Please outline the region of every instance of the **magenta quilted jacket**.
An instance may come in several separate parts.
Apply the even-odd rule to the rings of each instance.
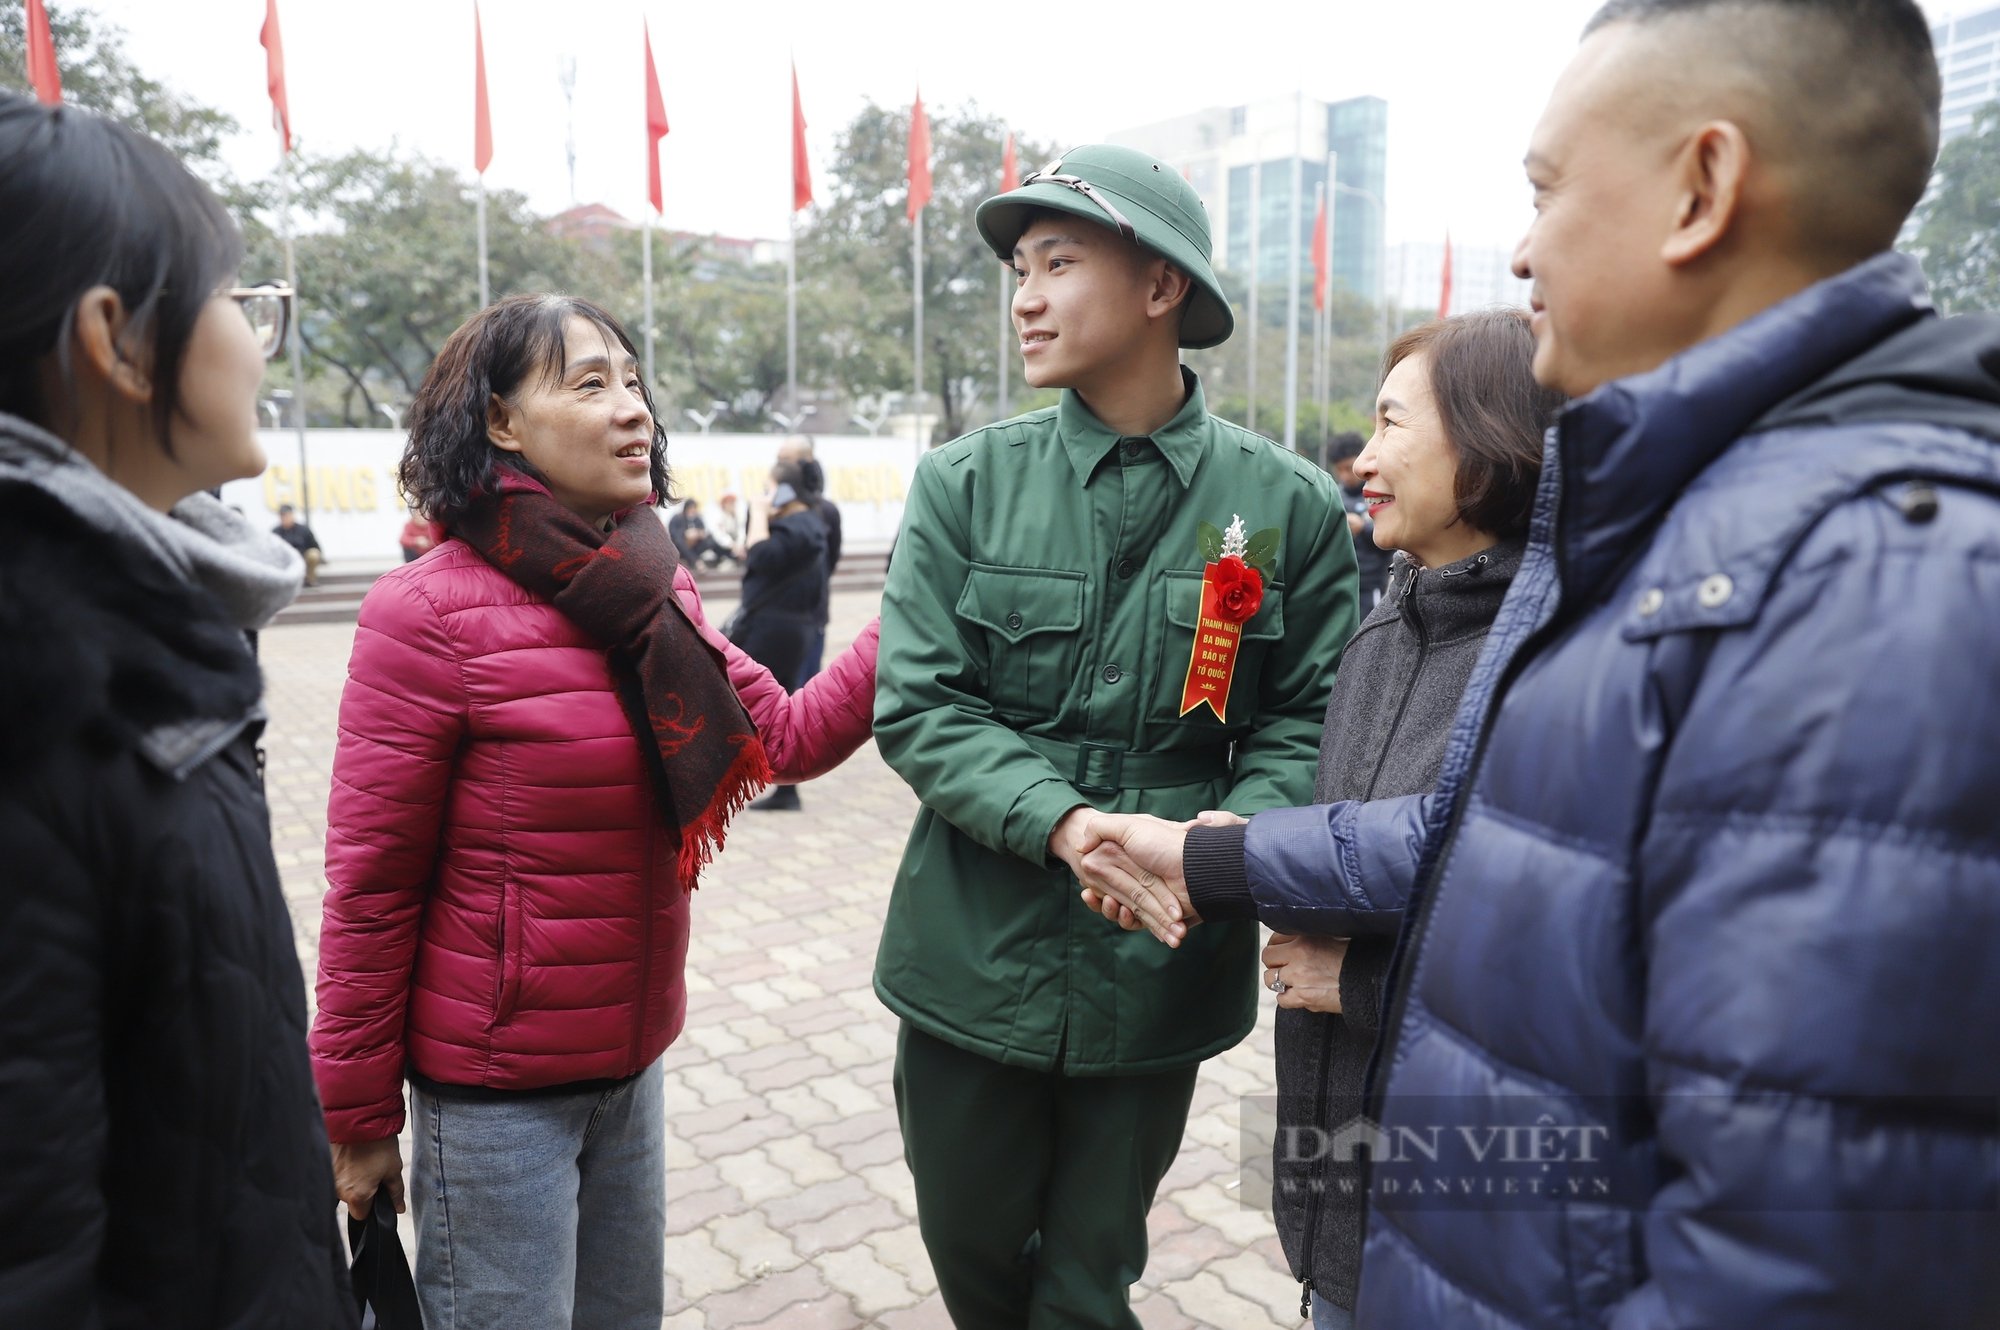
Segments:
[[[660,824],[639,746],[618,703],[605,655],[562,615],[454,540],[380,578],[364,600],[343,695],[329,809],[319,975],[311,1051],[331,1140],[345,1144],[391,1136],[402,1128],[404,1068],[446,1084],[522,1089],[637,1073],[657,1058],[683,1028],[689,901],[675,881],[675,843]],[[877,633],[875,624],[796,696],[706,624],[692,577],[680,570],[674,586],[689,614],[727,659],[730,678],[756,723],[778,778],[792,782],[830,770],[870,737]]]

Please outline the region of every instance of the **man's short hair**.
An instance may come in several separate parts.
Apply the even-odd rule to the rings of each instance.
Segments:
[[[1350,462],[1358,457],[1366,448],[1366,439],[1360,433],[1353,431],[1344,431],[1334,435],[1330,443],[1330,462]]]
[[[294,513],[296,511],[293,505],[287,504],[281,504],[277,510],[278,515],[281,516]]]
[[[1887,249],[1926,189],[1938,149],[1941,85],[1928,22],[1916,0],[1608,0],[1586,24],[1585,38],[1612,24],[1686,23],[1700,58],[1680,62],[1676,76],[1698,81],[1704,74],[1720,88],[1755,88],[1763,123],[1744,126],[1746,133],[1767,132],[1768,142],[1755,145],[1796,180],[1791,204],[1799,242],[1841,267]]]

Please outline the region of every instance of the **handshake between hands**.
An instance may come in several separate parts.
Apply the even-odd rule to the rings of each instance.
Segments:
[[[1201,922],[1190,901],[1183,869],[1183,849],[1190,826],[1241,824],[1245,819],[1229,812],[1209,811],[1184,824],[1142,814],[1105,814],[1084,805],[1072,810],[1058,823],[1050,838],[1050,852],[1067,864],[1083,886],[1084,905],[1127,930],[1145,929],[1169,947],[1178,947],[1190,926]]]

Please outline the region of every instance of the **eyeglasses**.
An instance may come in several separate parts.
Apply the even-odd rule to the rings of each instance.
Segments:
[[[258,341],[266,360],[274,358],[283,347],[295,293],[290,286],[276,282],[268,282],[256,286],[230,288],[219,293],[237,302]]]
[[[1038,183],[1048,183],[1068,188],[1086,197],[1106,213],[1121,235],[1134,243],[1138,239],[1135,227],[1109,200],[1087,181],[1078,176],[1061,173],[1062,161],[1058,159],[1023,179],[1021,183],[1022,187]]]

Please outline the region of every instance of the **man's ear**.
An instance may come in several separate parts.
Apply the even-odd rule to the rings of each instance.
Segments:
[[[75,351],[82,365],[124,399],[141,406],[152,403],[150,349],[138,350],[124,346],[131,320],[118,293],[109,286],[101,285],[90,288],[80,297],[74,313],[72,337]]]
[[[1156,319],[1167,317],[1187,302],[1191,295],[1192,279],[1178,267],[1164,259],[1157,259],[1150,265],[1148,299],[1148,317]]]
[[[497,394],[490,394],[487,412],[487,426],[489,441],[502,450],[517,453],[523,452],[524,446],[519,436],[519,412]]]
[[[1661,249],[1662,260],[1677,268],[1693,262],[1710,253],[1739,222],[1753,157],[1747,137],[1740,127],[1730,121],[1713,121],[1698,127],[1674,159],[1676,196],[1673,226]]]

